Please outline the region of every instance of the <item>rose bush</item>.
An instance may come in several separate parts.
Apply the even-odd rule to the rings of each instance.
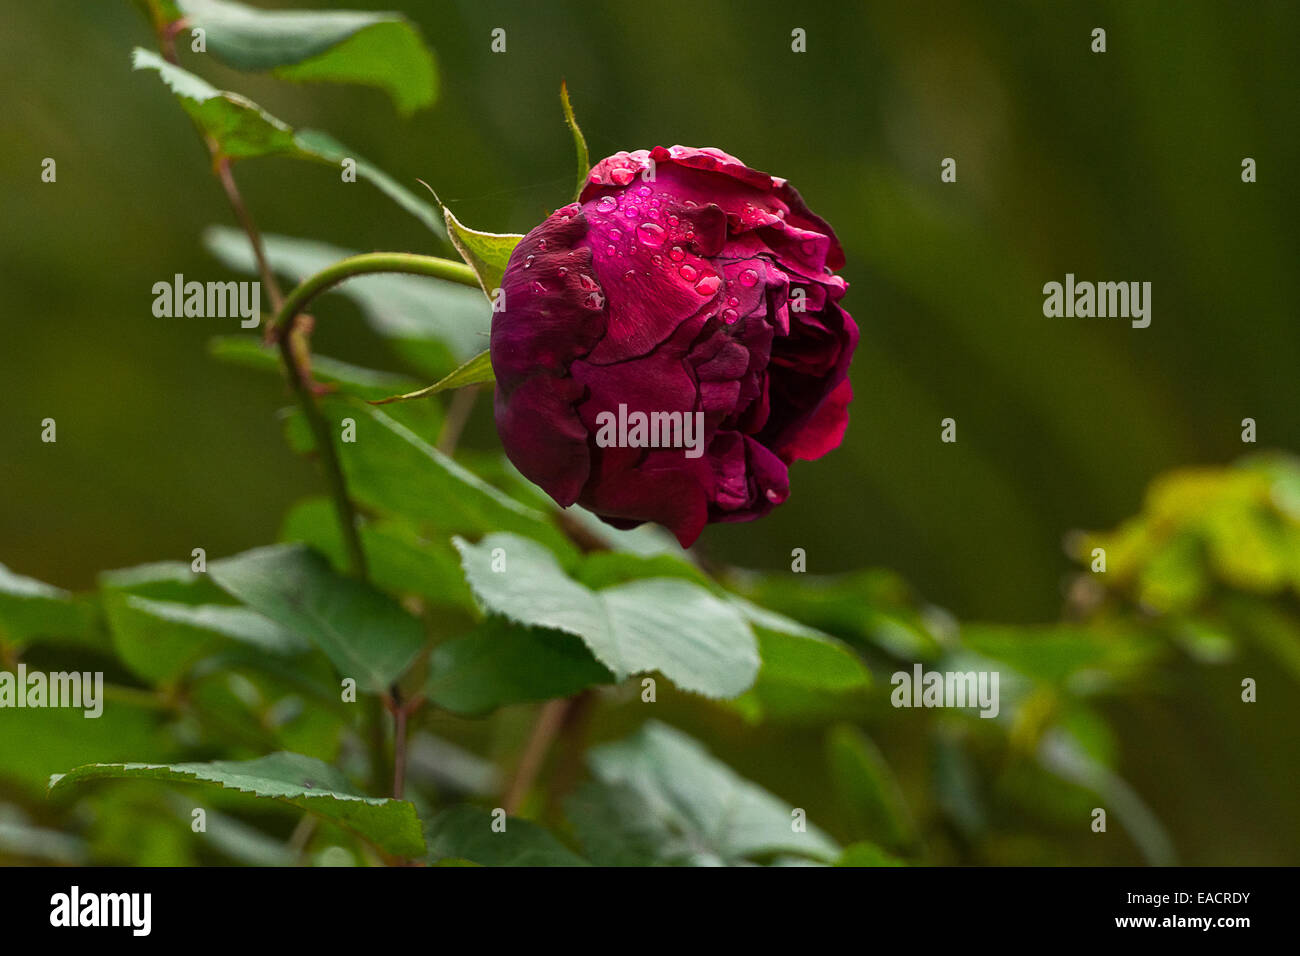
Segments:
[[[692,544],[708,522],[752,520],[787,500],[791,462],[818,458],[840,444],[852,391],[847,375],[859,329],[840,303],[848,284],[833,272],[844,266],[843,252],[829,224],[811,212],[785,180],[756,171],[719,149],[677,147],[617,153],[596,164],[577,202],[556,211],[518,243],[503,276],[504,308],[493,316],[490,347],[496,382],[495,415],[500,437],[511,462],[563,507],[579,503],[620,528],[652,520],[669,528],[684,547]],[[702,413],[704,455],[692,459],[679,447],[604,447],[596,440],[601,413],[618,414],[622,404],[628,413]]]

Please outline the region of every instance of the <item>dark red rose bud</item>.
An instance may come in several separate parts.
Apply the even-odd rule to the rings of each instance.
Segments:
[[[845,260],[830,225],[809,211],[795,189],[717,149],[677,147],[619,153],[596,164],[578,202],[557,211],[520,241],[503,276],[504,307],[491,322],[491,357],[496,379],[495,416],[510,461],[564,507],[578,502],[619,528],[653,520],[671,529],[683,546],[690,546],[708,522],[749,520],[765,514],[789,495],[788,466],[796,459],[816,459],[840,444],[852,393],[846,372],[859,335],[854,319],[838,305],[847,283],[833,273]]]

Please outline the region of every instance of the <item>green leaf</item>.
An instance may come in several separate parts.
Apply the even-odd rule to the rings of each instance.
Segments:
[[[392,593],[418,595],[432,607],[473,609],[473,601],[460,569],[459,556],[447,538],[427,539],[401,519],[361,519],[359,530],[369,569],[369,578],[377,586]],[[311,498],[298,503],[287,515],[280,535],[281,541],[306,543],[329,557],[336,568],[346,567],[346,549],[332,502],[326,498]]]
[[[464,260],[475,272],[485,295],[492,301],[495,290],[500,288],[503,275],[513,249],[524,236],[517,234],[498,234],[477,231],[462,224],[452,212],[444,207],[444,214],[449,237]]]
[[[106,592],[103,601],[115,649],[124,663],[139,676],[152,683],[169,683],[180,678],[197,662],[236,643],[264,653],[279,656],[293,655],[309,649],[309,645],[299,636],[283,629],[258,613],[247,608],[219,605],[194,605],[153,600],[125,593]]]
[[[384,89],[402,114],[432,105],[437,93],[437,73],[431,51],[425,46],[415,25],[398,13],[346,11],[263,11],[226,0],[173,0],[189,27],[204,28],[207,52],[226,65],[245,71],[268,71],[285,80],[355,83]]]
[[[305,129],[297,131],[250,100],[238,94],[217,89],[198,76],[164,60],[152,51],[136,48],[133,53],[133,69],[156,71],[201,131],[215,141],[220,155],[231,160],[270,156],[280,156],[324,164],[338,170],[345,157],[355,161],[357,176],[369,182],[419,219],[439,237],[446,239],[446,230],[439,214],[428,204],[356,153],[323,132]]]
[[[121,591],[147,598],[193,605],[228,601],[227,595],[215,585],[207,574],[193,571],[190,563],[163,561],[148,563],[127,568],[101,572],[98,576],[99,587],[105,591]]]
[[[299,151],[291,128],[263,110],[253,102],[237,94],[218,90],[200,78],[166,61],[152,51],[136,48],[133,53],[133,66],[135,70],[155,69],[199,128],[217,142],[222,155],[234,159],[275,155],[297,155]]]
[[[690,846],[687,837],[674,831],[668,821],[654,811],[637,790],[625,785],[588,782],[565,800],[565,812],[586,857],[596,866],[640,867],[671,864],[691,859],[696,850]],[[708,862],[723,862],[715,858]]]
[[[567,848],[547,830],[526,820],[507,817],[504,831],[498,832],[493,829],[493,815],[483,809],[466,805],[460,805],[444,811],[428,822],[425,833],[428,846],[427,861],[435,864],[446,860],[467,861],[484,866],[517,867],[550,866],[586,866],[587,862]]]
[[[836,638],[739,597],[729,596],[756,630],[762,664],[755,686],[733,704],[738,711],[754,722],[767,719],[801,722],[821,722],[830,718],[847,716],[862,708],[864,692],[870,683],[870,672],[854,650]]]
[[[96,626],[95,610],[91,603],[55,586],[15,573],[0,563],[0,640],[18,644],[37,638],[49,638],[83,644],[99,644],[102,638]]]
[[[401,516],[441,532],[481,533],[498,528],[517,532],[543,542],[561,554],[575,554],[575,549],[545,515],[518,502],[481,479],[376,407],[332,396],[321,403],[323,413],[337,432],[344,417],[356,421],[356,441],[337,446],[350,493],[359,501],[380,513]],[[306,435],[299,416],[294,414],[296,436],[290,436],[300,450]]]
[[[261,548],[210,563],[209,572],[215,582],[234,597],[288,630],[307,636],[330,658],[342,676],[354,678],[362,688],[380,693],[405,672],[425,644],[421,623],[404,611],[395,601],[367,584],[336,573],[321,554],[301,546],[280,545]]]
[[[1169,835],[1157,816],[1134,789],[1122,778],[1090,757],[1071,733],[1059,728],[1051,728],[1039,741],[1037,759],[1043,767],[1065,780],[1091,791],[1122,822],[1150,866],[1177,866],[1177,855]]]
[[[56,793],[89,779],[148,778],[184,783],[202,783],[282,802],[312,813],[356,833],[387,852],[405,858],[424,854],[425,845],[414,806],[410,802],[364,796],[333,766],[300,754],[280,752],[248,761],[215,761],[208,763],[155,764],[141,763],[87,764],[50,779],[50,793]]]
[[[656,831],[676,834],[679,838],[664,850],[665,862],[735,864],[772,854],[787,853],[832,863],[841,851],[834,841],[809,823],[803,833],[794,830],[794,808],[715,759],[697,741],[659,722],[649,721],[630,739],[591,750],[588,760],[595,777],[607,786],[622,786],[633,790],[657,820]],[[629,822],[646,832],[645,820],[634,819]]]
[[[613,682],[613,674],[596,660],[579,639],[569,634],[515,626],[499,619],[489,619],[473,634],[439,645],[431,657],[426,696],[440,708],[460,714],[479,715],[509,704],[570,696],[593,685]]]
[[[759,667],[755,637],[736,608],[695,583],[679,579],[651,578],[594,591],[568,576],[553,556],[538,544],[510,534],[490,534],[476,545],[455,538],[468,583],[485,610],[527,626],[559,630],[581,637],[598,660],[620,680],[631,674],[658,670],[680,688],[718,699],[737,696],[752,684]],[[504,559],[504,570],[494,570],[494,552]]]
[[[736,584],[737,589],[754,602],[854,644],[872,646],[892,656],[909,661],[928,661],[938,656],[941,647],[932,629],[937,616],[920,605],[905,582],[895,572],[872,569],[836,576],[793,575],[787,574],[746,574]]]
[[[677,553],[641,555],[612,551],[595,551],[585,557],[576,577],[589,588],[599,589],[646,578],[681,578],[714,590],[716,586],[704,572],[681,556],[680,546],[677,546]]]
[[[352,278],[329,291],[350,298],[359,308],[374,331],[403,347],[408,343],[434,340],[444,344],[456,360],[466,360],[482,351],[487,341],[491,311],[478,293],[466,286],[425,277],[402,275],[368,275]],[[318,242],[273,235],[262,236],[267,259],[276,272],[298,282],[357,252]],[[229,267],[255,275],[258,268],[246,235],[232,227],[212,227],[205,231],[202,241],[212,254]]]
[[[845,724],[833,729],[828,738],[827,749],[832,781],[846,825],[854,834],[890,848],[904,848],[914,843],[915,833],[900,786],[880,751],[868,737],[853,726]]]
[[[566,84],[562,82],[561,89],[562,103],[566,122],[572,134],[575,146],[577,165],[577,183],[574,195],[574,201],[578,200],[587,182],[591,166],[587,144],[575,117]]]
[[[412,381],[405,376],[364,368],[314,353],[311,358],[312,377],[319,383],[340,386],[349,393],[368,399],[389,394],[396,388],[408,387]],[[282,368],[278,350],[265,344],[260,337],[249,335],[214,336],[208,343],[209,354],[220,360],[246,367],[281,374]]]
[[[102,714],[97,718],[86,716],[86,708],[6,708],[0,712],[0,726],[5,744],[0,747],[0,777],[6,789],[15,784],[33,795],[43,793],[52,773],[86,762],[123,760],[140,753],[163,753],[164,757],[172,755],[172,746],[161,732],[161,711],[148,706],[137,706],[135,702],[109,696],[109,688],[105,685]]]
[[[1159,651],[1159,645],[1151,635],[1127,626],[1107,630],[1093,626],[1062,624],[1039,626],[1020,626],[972,623],[962,625],[962,641],[965,646],[982,655],[1004,663],[1028,678],[1058,684],[1082,672],[1096,672],[1118,679],[1131,677],[1141,672]]]
[[[489,350],[484,350],[435,383],[422,389],[371,401],[375,405],[382,405],[425,398],[446,390],[455,389],[473,385],[492,383],[495,381]]]

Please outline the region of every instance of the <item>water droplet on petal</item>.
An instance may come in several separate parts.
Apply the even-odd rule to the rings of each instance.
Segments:
[[[624,282],[630,280],[635,277],[635,272],[632,270],[627,270],[623,275]]]
[[[751,269],[746,269],[740,273],[739,280],[742,286],[753,287],[758,280],[758,275],[756,271]]]
[[[562,278],[566,276],[568,272],[567,268],[561,266],[557,271],[558,276]]]
[[[538,243],[538,247],[539,251],[545,251],[548,245],[547,239],[540,239]]]
[[[680,276],[689,282],[694,280],[698,274],[696,269],[688,264],[680,267],[679,272]]]
[[[670,251],[670,258],[674,261],[681,261],[684,257],[684,253],[680,246],[674,246]]]
[[[728,298],[728,305],[734,308],[739,305],[739,300],[734,296]],[[561,275],[563,274],[563,270],[561,270]]]
[[[603,213],[608,213],[614,210],[617,206],[617,201],[611,196],[604,196],[596,203],[596,211]]]
[[[719,286],[721,281],[719,277],[715,275],[709,275],[701,279],[695,286],[695,291],[701,295],[710,296],[716,292]]]
[[[643,244],[654,247],[660,246],[665,240],[665,232],[662,227],[652,222],[647,221],[640,224],[636,229],[637,237]]]
[[[642,196],[649,196],[652,192],[651,188],[647,185],[643,185],[637,189],[637,193]]]
[[[631,182],[635,175],[635,173],[631,168],[624,167],[611,170],[610,177],[617,185],[624,186]]]
[[[523,269],[530,269],[535,257],[532,255],[528,255],[523,265]]]
[[[735,309],[729,308],[723,311],[721,315],[724,321],[728,324],[732,324],[738,320],[739,316]]]
[[[662,257],[659,255],[654,255],[652,258],[652,263],[655,265],[660,265],[662,261]]]
[[[532,284],[532,289],[534,293],[542,294],[547,291],[546,287],[541,281],[534,281]]]
[[[677,226],[679,222],[679,218],[674,215],[668,215],[668,221],[671,226]]]
[[[610,230],[609,235],[610,239],[617,241],[622,237],[622,233],[619,229],[615,228]]]
[[[606,251],[607,255],[612,256],[616,255],[617,248],[612,244],[608,244],[606,247]]]
[[[585,291],[591,292],[598,291],[599,286],[591,276],[584,274],[580,274],[579,279],[580,287]]]

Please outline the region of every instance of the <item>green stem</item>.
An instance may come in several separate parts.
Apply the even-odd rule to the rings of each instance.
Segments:
[[[284,300],[267,334],[277,341],[289,380],[313,435],[325,473],[331,496],[344,539],[351,574],[362,579],[367,578],[367,563],[358,532],[355,508],[347,492],[345,477],[329,425],[319,409],[303,362],[295,355],[293,345],[295,320],[318,295],[354,276],[378,273],[401,273],[427,276],[478,287],[477,277],[469,266],[440,258],[404,253],[371,253],[344,258],[304,280]]]
[[[286,322],[304,310],[316,296],[351,277],[365,274],[384,273],[401,273],[431,277],[479,288],[477,276],[468,265],[440,258],[408,253],[366,253],[342,259],[305,280],[288,295],[273,322],[273,329],[283,329]]]

